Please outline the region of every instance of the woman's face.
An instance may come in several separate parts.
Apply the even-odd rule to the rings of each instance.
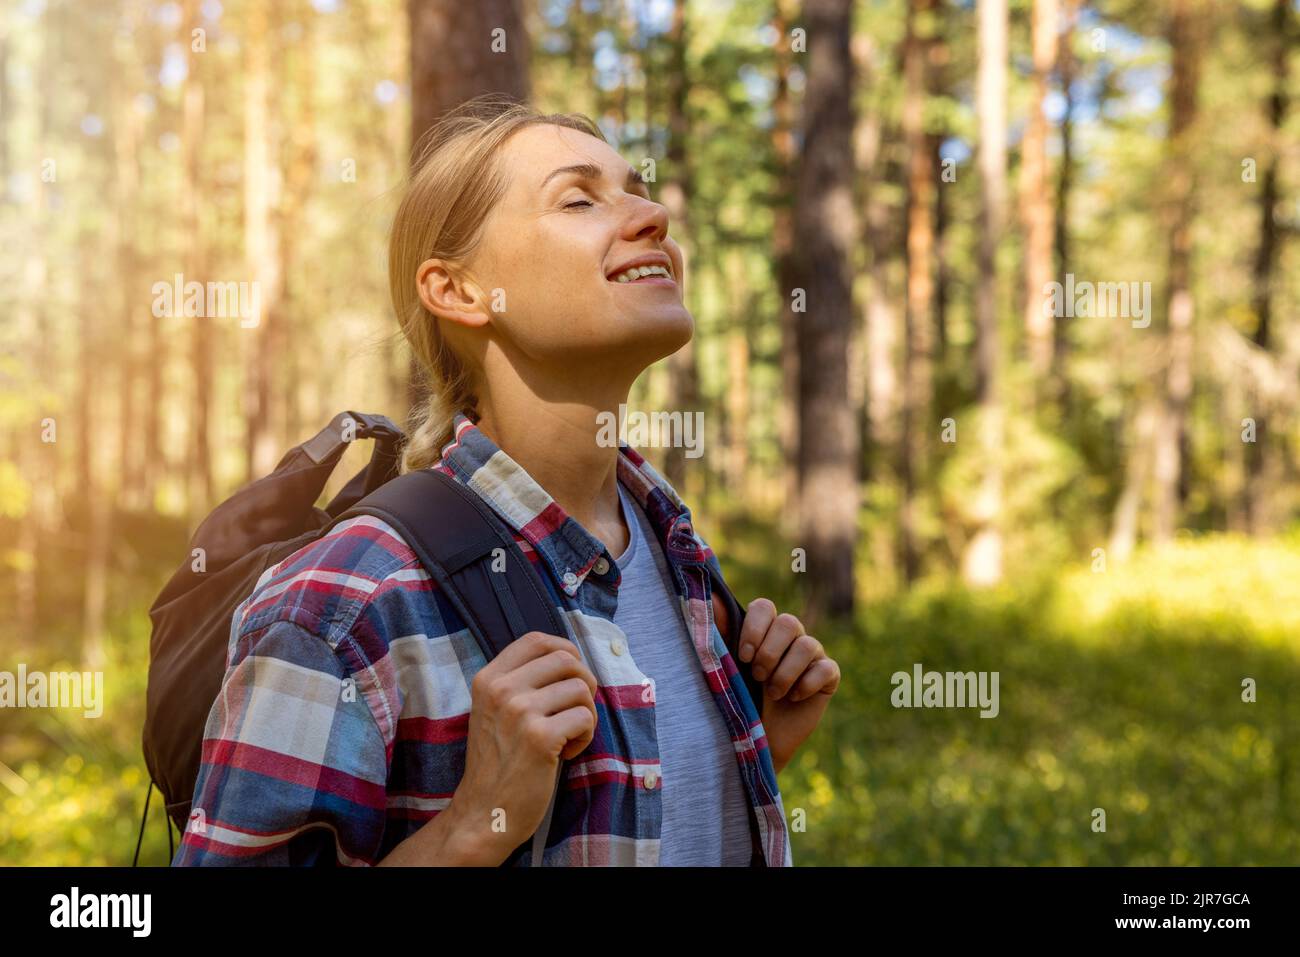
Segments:
[[[485,224],[482,241],[470,263],[470,273],[494,310],[491,322],[497,335],[537,364],[591,376],[597,361],[604,371],[627,371],[633,378],[651,364],[683,346],[692,336],[693,321],[682,300],[683,260],[678,244],[668,237],[667,209],[650,199],[648,189],[619,153],[601,140],[579,131],[547,124],[524,128],[506,143],[500,160],[509,186]],[[620,283],[631,266],[660,267],[668,271]]]

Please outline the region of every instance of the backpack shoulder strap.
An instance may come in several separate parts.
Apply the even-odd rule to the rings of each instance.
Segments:
[[[489,662],[512,641],[533,630],[568,637],[566,625],[547,594],[544,584],[501,521],[477,495],[440,470],[425,469],[396,476],[338,517],[335,522],[359,515],[372,515],[390,524],[405,540],[469,628]],[[716,621],[757,709],[762,712],[762,686],[752,678],[751,667],[736,656],[744,610],[720,575],[710,573]],[[763,861],[756,823],[751,815],[752,863]],[[531,841],[524,841],[504,863],[508,865],[528,850]],[[504,571],[492,571],[503,557]]]
[[[548,596],[545,586],[506,528],[479,497],[442,471],[427,469],[406,473],[390,480],[338,517],[337,521],[364,514],[383,519],[402,536],[467,625],[489,662],[514,640],[533,630],[567,637],[564,621]]]
[[[396,528],[463,619],[489,662],[512,641],[532,630],[566,637],[567,630],[535,570],[495,514],[474,493],[440,470],[426,469],[407,473],[392,479],[341,515],[336,522],[365,513],[379,518]],[[753,677],[750,664],[740,661],[737,652],[745,611],[724,580],[711,572],[711,588],[715,620],[756,708],[761,712],[763,688]],[[492,571],[501,565],[504,558],[504,571]]]
[[[338,517],[335,522],[359,515],[371,515],[388,523],[402,536],[469,629],[489,663],[512,642],[532,630],[570,638],[563,617],[554,606],[541,579],[501,521],[479,497],[448,475],[436,469],[423,469],[395,476]],[[541,830],[518,846],[500,866],[510,866],[546,835]]]
[[[757,711],[761,714],[763,701],[763,685],[752,676],[752,663],[742,662],[738,655],[740,635],[745,615],[745,610],[721,576],[710,568],[711,596],[715,622],[727,648],[734,660]]]

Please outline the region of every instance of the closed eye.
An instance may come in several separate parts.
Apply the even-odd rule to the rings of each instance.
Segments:
[[[586,206],[589,207],[595,205],[588,200],[580,200],[564,204],[563,208],[567,209]]]

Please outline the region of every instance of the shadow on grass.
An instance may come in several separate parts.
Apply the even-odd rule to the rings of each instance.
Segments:
[[[980,595],[947,586],[921,588],[865,608],[851,625],[815,631],[841,666],[843,682],[822,724],[780,778],[797,864],[1294,864],[1300,861],[1296,695],[1300,690],[1300,637],[1291,585],[1300,575],[1300,541],[1269,546],[1241,543],[1199,545],[1112,577],[1117,595],[1089,605],[1058,580]],[[113,584],[117,606],[106,645],[104,717],[92,721],[53,711],[9,714],[0,735],[0,864],[126,864],[132,859],[146,779],[140,747],[148,642],[147,606],[173,566],[144,551]],[[798,578],[789,572],[788,549],[768,527],[755,523],[705,531],[741,599],[767,595],[783,608],[799,608]],[[975,709],[895,709],[890,676],[918,663],[927,670],[999,672],[999,715],[983,720]],[[45,642],[31,668],[77,658],[78,635],[71,625]],[[167,834],[156,794],[141,860],[166,863]],[[1244,678],[1258,682],[1258,704],[1241,701]],[[1105,811],[1105,832],[1095,831],[1096,808]],[[1105,590],[1086,582],[1090,598]]]
[[[1300,664],[1294,646],[1264,645],[1249,626],[1234,619],[1156,616],[1141,604],[1123,604],[1088,625],[1073,621],[1051,589],[1026,596],[976,596],[957,590],[924,594],[872,607],[851,628],[818,635],[842,667],[843,682],[821,727],[781,777],[787,813],[804,808],[807,830],[793,835],[795,861],[801,864],[1295,864],[1300,858],[1300,810],[1296,805],[1295,693],[1300,687]],[[894,708],[890,676],[919,662],[927,670],[999,672],[1000,714],[982,719],[976,709]],[[1242,702],[1244,678],[1258,682],[1258,703]]]

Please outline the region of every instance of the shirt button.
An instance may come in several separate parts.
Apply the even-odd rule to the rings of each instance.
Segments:
[[[577,576],[572,572],[566,572],[563,577],[563,580],[566,585],[571,587],[577,583]]]
[[[622,656],[626,648],[624,641],[620,638],[616,638],[611,641],[610,649],[615,656]]]
[[[607,573],[610,567],[608,561],[602,556],[595,561],[594,570],[598,575],[603,575]]]
[[[653,790],[658,782],[658,776],[653,772],[648,772],[643,776],[644,787],[648,790]]]

